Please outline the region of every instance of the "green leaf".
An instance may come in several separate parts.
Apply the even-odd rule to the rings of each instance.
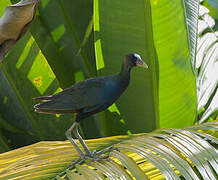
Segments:
[[[61,88],[67,88],[75,83],[96,75],[95,61],[94,57],[93,34],[91,34],[89,39],[85,38],[87,43],[83,42],[85,36],[87,36],[86,29],[89,24],[92,17],[92,1],[83,1],[77,0],[73,1],[69,0],[61,1],[63,0],[47,0],[40,3],[38,8],[39,12],[34,21],[30,30],[32,35],[35,39],[37,44],[51,67],[58,80],[60,84]],[[89,138],[96,137],[100,137],[100,131],[97,124],[100,123],[95,121],[96,117],[91,117],[87,119],[86,123],[82,124],[84,135]],[[55,10],[55,14],[59,15],[54,17],[54,8]],[[83,46],[83,47],[78,55],[79,49]],[[43,94],[46,95],[51,95],[49,94]]]
[[[6,139],[1,132],[0,130],[0,153],[2,153],[10,150],[10,148]]]
[[[11,132],[17,133],[21,133],[27,135],[28,135],[28,132],[22,129],[17,128],[17,127],[10,124],[2,118],[1,114],[0,117],[0,126],[1,128]]]
[[[87,28],[85,33],[84,38],[80,46],[79,50],[77,54],[79,54],[80,53],[82,49],[85,45],[90,37],[91,34],[93,30],[93,25],[94,21],[93,23],[93,17],[92,17]]]
[[[7,138],[11,140],[13,148],[14,147],[32,143],[39,139],[66,139],[63,132],[73,123],[71,116],[59,116],[39,114],[34,112],[33,107],[35,103],[31,98],[42,95],[45,93],[52,93],[60,91],[60,87],[52,70],[30,33],[27,33],[16,45],[10,52],[3,63],[0,70],[0,81],[1,85],[0,102],[0,113],[4,120],[12,125],[29,132],[29,136],[16,132],[12,133],[7,130],[6,134]]]
[[[86,77],[90,77],[95,75],[94,71],[95,63],[93,59],[94,56],[93,51],[85,49],[81,51],[81,52],[78,56],[77,53],[80,47],[85,34],[86,27],[87,27],[92,16],[91,2],[87,1],[88,4],[84,7],[84,2],[79,1],[77,0],[73,2],[71,1],[52,0],[48,0],[41,3],[38,8],[39,12],[35,23],[31,29],[31,32],[35,38],[40,48],[45,55],[46,59],[48,59],[49,64],[55,64],[54,71],[63,88],[69,87],[75,82],[83,80]],[[56,9],[56,14],[58,14],[57,18],[53,18],[54,14],[53,9]],[[52,53],[59,54],[59,57],[54,57]],[[81,17],[81,9],[85,14]],[[47,48],[51,45],[51,49]],[[42,44],[47,41],[47,44]],[[91,48],[89,41],[89,47]],[[67,67],[70,70],[66,70]]]
[[[187,9],[187,6],[191,6],[193,3],[189,4],[185,1],[173,3],[169,0],[165,0],[163,1],[153,1],[152,6],[152,16],[154,40],[155,45],[157,53],[159,66],[159,101],[160,123],[160,127],[180,127],[190,125],[195,120],[196,116],[196,111],[197,103],[195,79],[193,72],[190,58],[191,59],[188,40],[194,36],[188,31],[186,23],[187,19],[185,17],[189,16],[189,19],[195,19],[199,12],[196,12],[196,8],[191,8]],[[174,121],[173,119],[177,119],[179,121]],[[185,13],[188,11],[193,13]],[[196,33],[193,30],[192,33]],[[196,6],[196,2],[194,5]]]
[[[192,69],[189,50],[189,39],[185,16],[184,3],[179,1],[173,3],[169,0],[159,1],[143,1],[141,0],[120,2],[122,1],[104,1],[94,0],[94,22],[95,44],[96,62],[99,75],[107,75],[113,73],[119,72],[124,55],[131,52],[139,53],[150,68],[146,71],[139,69],[134,69],[131,76],[131,82],[129,88],[116,103],[115,105],[106,112],[103,127],[105,134],[110,135],[118,133],[137,132],[142,132],[143,128],[149,131],[158,127],[181,127],[189,125],[196,119],[196,93],[195,78]],[[196,19],[198,13],[195,8],[188,8],[190,19]],[[193,39],[195,31],[192,31]],[[194,50],[192,53],[194,58]],[[112,129],[116,126],[116,130]],[[187,6],[192,6],[188,3]]]
[[[2,1],[1,4],[0,12],[0,16],[2,16],[4,12],[6,7],[9,5],[11,5],[10,0],[4,0],[6,1]]]

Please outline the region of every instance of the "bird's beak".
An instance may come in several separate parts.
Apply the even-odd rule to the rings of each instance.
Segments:
[[[144,68],[148,68],[148,66],[145,62],[140,59],[139,58],[136,62],[136,66],[143,67]]]

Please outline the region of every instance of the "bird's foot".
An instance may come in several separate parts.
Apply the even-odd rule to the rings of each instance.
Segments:
[[[109,153],[114,150],[119,151],[118,148],[110,147],[108,149],[99,151],[98,152],[95,150],[89,154],[84,155],[84,157],[82,157],[82,159],[96,161],[100,161],[105,160],[109,161],[110,160],[109,156],[110,157],[109,155],[104,155],[108,153]]]
[[[78,163],[79,162],[81,162],[83,160],[98,161],[107,160],[105,161],[109,161],[112,159],[108,158],[111,156],[107,155],[104,155],[108,153],[109,153],[114,150],[119,151],[119,149],[118,148],[110,147],[108,149],[99,151],[98,152],[95,150],[91,152],[88,154],[82,154],[80,155],[81,157],[73,161],[70,165],[70,167],[71,167]]]

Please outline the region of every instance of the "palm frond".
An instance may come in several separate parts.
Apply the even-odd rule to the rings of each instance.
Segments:
[[[209,9],[202,5],[200,5],[199,8],[198,32],[198,37],[197,41],[198,41],[196,58],[195,67],[197,87],[198,107],[197,106],[198,112],[198,122],[201,123],[206,122],[210,120],[216,119],[218,112],[218,90],[217,92],[218,86],[218,76],[216,75],[218,71],[218,63],[217,59],[218,59],[217,53],[218,49],[218,37],[217,32],[214,28],[217,22],[209,15]]]
[[[48,179],[53,178],[58,180],[63,179],[121,179],[168,179],[172,180],[183,179],[203,179],[216,180],[218,176],[218,154],[217,150],[218,138],[218,121],[215,122],[202,124],[197,126],[188,127],[184,129],[160,129],[150,133],[125,136],[117,136],[106,138],[95,139],[86,141],[90,148],[100,150],[112,146],[119,149],[119,151],[113,150],[110,154],[110,161],[81,161],[72,167],[68,167],[70,163],[78,158],[76,153],[69,142],[63,142],[59,141],[49,142],[44,141],[5,153],[0,155],[0,179]]]

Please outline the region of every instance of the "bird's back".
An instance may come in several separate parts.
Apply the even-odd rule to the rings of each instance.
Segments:
[[[113,75],[109,76],[93,78],[77,83],[69,88],[66,89],[59,93],[52,96],[47,96],[35,98],[37,100],[41,100],[43,102],[34,106],[35,111],[43,113],[52,113],[56,114],[71,113],[77,112],[78,113],[89,113],[101,111],[105,109],[109,106],[115,101],[116,101],[125,89],[125,83],[121,81],[119,75]]]

